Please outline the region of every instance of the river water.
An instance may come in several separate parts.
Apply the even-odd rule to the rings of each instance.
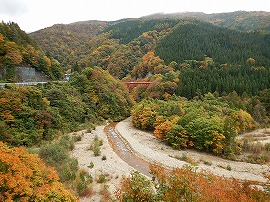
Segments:
[[[108,125],[107,125],[104,130],[108,138],[110,144],[113,149],[118,156],[136,170],[145,175],[149,177],[153,177],[152,176],[150,172],[150,163],[140,158],[134,154],[129,146],[123,139],[119,133],[115,130],[115,127],[116,123],[112,123]]]

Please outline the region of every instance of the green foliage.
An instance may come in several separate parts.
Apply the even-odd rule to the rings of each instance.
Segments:
[[[209,92],[214,93],[216,90],[220,95],[225,92],[226,94],[235,91],[241,96],[244,92],[251,96],[252,95],[258,95],[259,91],[263,90],[270,85],[270,72],[269,68],[259,67],[255,66],[251,67],[243,66],[230,66],[224,67],[216,65],[207,66],[202,68],[196,65],[197,66],[183,67],[179,75],[179,78],[181,82],[176,91],[177,94],[188,98],[192,98],[196,96],[205,94]],[[192,65],[190,61],[187,65]]]
[[[126,71],[130,71],[135,64],[142,56],[139,52],[138,47],[141,47],[141,51],[145,54],[148,46],[149,41],[149,37],[140,37],[147,32],[156,32],[158,37],[168,34],[179,23],[188,21],[187,18],[196,18],[202,20],[207,21],[219,26],[249,31],[254,30],[269,30],[269,13],[265,12],[243,12],[239,12],[216,14],[192,13],[164,14],[159,14],[139,19],[124,19],[114,22],[88,21],[63,25],[56,25],[31,33],[30,36],[37,41],[44,50],[52,55],[64,66],[73,70],[80,71],[86,67],[95,65],[106,68],[108,63],[112,64],[110,68],[116,69],[109,71],[119,78],[124,77],[123,74],[127,75]],[[109,43],[115,51],[107,56],[108,51],[104,51],[104,46],[108,47]],[[127,44],[136,43],[127,49],[119,48],[119,44],[116,40],[120,40],[120,44],[130,45]],[[101,48],[98,54],[92,54]],[[206,35],[213,35],[210,30]],[[225,39],[231,42],[229,37]],[[240,60],[245,60],[248,58],[243,58]],[[193,57],[187,59],[196,59]],[[118,64],[121,68],[117,67]],[[206,52],[202,54],[208,54]]]
[[[151,181],[149,181],[146,177],[142,175],[138,172],[133,172],[130,178],[125,178],[124,176],[121,182],[122,186],[120,191],[119,189],[117,193],[116,192],[117,199],[120,201],[126,202],[128,201],[132,202],[139,201],[147,201],[151,202],[152,201],[156,201],[155,198],[155,193],[152,186]]]
[[[270,41],[270,34],[262,34],[258,32],[246,32],[246,33],[216,26],[212,24],[195,20],[187,20],[174,27],[173,31],[158,41],[156,48],[156,54],[162,58],[168,64],[172,61],[176,61],[178,64],[190,59],[200,61],[204,59],[205,55],[211,57],[216,62],[220,64],[230,63],[231,64],[245,64],[247,59],[251,57],[256,60],[258,65],[264,65],[269,64],[270,60],[268,47],[264,45]]]
[[[9,86],[11,87],[0,90],[1,113],[1,120],[2,126],[4,130],[1,135],[1,140],[10,144],[15,145],[23,145],[30,146],[39,143],[43,140],[48,140],[52,139],[53,135],[52,131],[50,129],[52,122],[52,115],[48,112],[47,107],[42,98],[42,91],[34,87],[22,87]]]
[[[89,184],[93,182],[92,176],[88,172],[83,170],[79,170],[78,163],[77,159],[70,157],[69,152],[74,149],[74,143],[72,139],[67,136],[63,136],[60,140],[54,143],[49,144],[45,145],[40,148],[39,155],[45,162],[48,165],[56,168],[60,178],[60,181],[72,188],[79,196],[83,196],[87,195],[90,191]]]
[[[159,166],[152,165],[151,168],[151,172],[153,176],[152,181],[148,180],[146,177],[136,172],[132,173],[131,177],[126,178],[124,177],[119,188],[115,194],[117,199],[122,202],[135,201],[192,201],[196,202],[203,201],[207,201],[211,202],[218,201],[230,202],[245,201],[253,202],[258,201],[269,201],[269,193],[252,188],[250,184],[255,182],[246,182],[244,183],[234,179],[226,179],[223,177],[216,176],[210,173],[198,172],[192,167],[179,168],[171,170],[167,170]],[[268,186],[265,183],[264,186]]]
[[[67,136],[63,136],[60,141],[54,144],[49,144],[41,147],[39,154],[40,157],[45,160],[45,161],[48,165],[53,166],[57,168],[59,168],[61,167],[63,162],[67,161],[71,161],[70,157],[68,152],[74,148],[74,144]],[[71,167],[76,170],[78,165],[78,163],[71,163]]]
[[[63,71],[60,64],[56,65],[55,60],[46,56],[43,51],[39,48],[36,42],[34,41],[23,31],[20,28],[17,24],[13,22],[7,23],[1,22],[0,25],[0,68],[4,70],[3,78],[0,78],[7,82],[15,82],[16,80],[15,70],[14,67],[21,66],[29,66],[35,68],[39,71],[43,72],[48,76],[53,79],[59,79],[63,78]]]
[[[108,22],[94,21],[86,21],[78,24],[77,23],[67,24],[69,25],[58,24],[51,27],[34,32],[29,34],[33,39],[37,41],[40,46],[47,52],[54,56],[60,62],[62,66],[70,68],[74,66],[77,70],[81,70],[78,66],[79,57],[83,57],[83,56],[87,57],[91,52],[94,45],[88,40],[99,34],[102,29],[107,26]]]
[[[71,85],[78,89],[82,96],[82,98],[88,109],[97,112],[97,115],[102,117],[105,119],[111,119],[117,121],[122,119],[128,116],[130,112],[130,108],[133,104],[133,100],[129,97],[127,89],[123,84],[112,77],[108,72],[104,71],[97,67],[92,68],[87,68],[83,71],[81,75],[73,75],[71,81]]]
[[[100,148],[103,144],[103,140],[98,138],[98,136],[95,136],[94,140],[91,144],[90,148],[93,152],[95,157],[96,156],[100,156],[101,155],[101,151]]]
[[[239,152],[239,147],[235,140],[237,134],[243,131],[249,130],[255,127],[255,122],[249,114],[241,109],[232,108],[227,104],[221,102],[216,98],[210,99],[211,95],[205,95],[205,99],[201,101],[186,101],[179,99],[165,101],[159,100],[145,100],[135,105],[132,111],[132,121],[135,126],[142,129],[149,129],[153,130],[156,137],[164,139],[168,144],[177,149],[186,148],[192,148],[209,152],[216,154],[220,154],[228,156]]]
[[[10,41],[14,41],[16,44],[21,45],[25,45],[23,46],[30,45],[34,47],[37,48],[37,46],[36,42],[31,39],[25,32],[21,30],[17,23],[12,22],[6,23],[1,22],[0,25],[0,32],[2,35],[4,37]]]
[[[221,153],[224,148],[224,141],[225,137],[223,134],[223,120],[216,116],[214,117],[209,118],[201,117],[197,117],[193,120],[188,123],[186,127],[187,132],[191,137],[193,141],[194,145],[195,148],[199,150],[212,151],[215,153]]]
[[[101,174],[98,176],[97,183],[105,183],[107,180],[105,175],[103,174]]]
[[[120,43],[124,43],[125,44],[129,42],[138,37],[144,33],[150,30],[156,30],[161,31],[159,30],[167,29],[176,25],[179,21],[180,20],[172,19],[159,19],[151,20],[132,19],[128,20],[125,20],[109,27],[103,31],[105,31],[110,32],[110,37],[116,39],[120,39]]]
[[[91,169],[92,168],[94,167],[94,163],[91,161],[89,165],[87,167]]]
[[[95,129],[95,123],[99,123],[103,119],[109,119],[114,121],[118,121],[128,117],[130,113],[130,109],[134,102],[130,97],[127,90],[123,84],[115,79],[106,72],[96,67],[85,69],[81,75],[78,74],[73,76],[71,83],[67,82],[56,83],[50,82],[40,86],[34,87],[19,87],[14,85],[10,85],[4,89],[0,89],[0,140],[16,146],[22,145],[29,146],[39,144],[43,141],[48,141],[52,140],[60,134],[89,127]]]
[[[89,184],[93,182],[93,178],[92,177],[88,172],[84,170],[80,170],[78,173],[78,174],[75,186],[76,186],[76,190],[80,197],[81,196],[86,196],[91,195],[92,191],[90,186],[89,188]]]

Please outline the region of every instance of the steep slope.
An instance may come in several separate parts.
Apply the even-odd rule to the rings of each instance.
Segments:
[[[20,29],[19,25],[13,22],[7,23],[1,22],[0,25],[0,79],[3,81],[14,82],[17,75],[15,73],[15,68],[20,66],[27,67],[31,67],[43,72],[49,77],[55,79],[61,78],[63,74],[59,63],[52,58],[45,55],[42,49],[38,46],[36,42],[27,35],[24,31]]]
[[[63,24],[57,24],[47,28],[31,33],[30,32],[30,36],[37,41],[42,48],[49,54],[53,55],[60,63],[66,66],[73,65],[76,61],[81,53],[89,51],[89,48],[86,43],[92,38],[100,33],[108,24],[108,22],[96,21],[84,21],[82,22],[77,22],[65,25]]]
[[[173,28],[180,21],[177,19],[127,19],[125,20],[119,21],[119,22],[111,26],[104,30],[105,31],[110,33],[110,37],[114,39],[119,39],[121,43],[126,44],[130,42],[144,33],[152,30],[161,31],[169,28]]]
[[[213,24],[195,20],[188,20],[178,24],[172,31],[157,42],[156,50],[156,54],[160,56],[167,63],[174,61],[180,63],[186,60],[204,60],[205,55],[213,58],[215,62],[222,64],[226,63],[235,64],[245,64],[248,58],[253,57],[259,65],[270,65],[270,49],[268,45],[270,42],[270,34],[257,32],[242,32],[212,25]]]

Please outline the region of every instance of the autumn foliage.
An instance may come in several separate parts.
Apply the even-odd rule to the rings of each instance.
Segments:
[[[47,167],[42,160],[35,155],[27,153],[23,148],[10,148],[6,145],[0,141],[0,201],[68,201],[77,201],[76,197],[69,191],[64,188],[63,184],[59,182],[59,178],[56,172],[53,168]]]
[[[235,179],[228,179],[205,172],[199,172],[194,168],[190,167],[178,168],[172,170],[168,170],[156,165],[152,165],[151,170],[153,177],[153,181],[149,180],[141,174],[134,172],[131,177],[123,178],[120,186],[116,193],[117,199],[122,202],[133,201],[169,201],[173,202],[180,201],[186,201],[199,202],[203,201],[212,202],[256,202],[254,201],[265,202],[269,201],[269,193],[252,188],[251,183],[247,181],[243,183]]]
[[[153,130],[156,137],[165,140],[168,144],[177,149],[194,148],[198,150],[206,151],[212,153],[226,156],[239,153],[241,149],[235,139],[236,136],[241,132],[249,130],[255,127],[256,123],[249,113],[241,109],[231,108],[228,104],[220,102],[214,98],[211,99],[206,97],[202,100],[188,101],[182,98],[178,98],[176,97],[167,101],[159,100],[145,100],[135,105],[132,111],[132,116],[133,124],[137,127],[146,130]]]

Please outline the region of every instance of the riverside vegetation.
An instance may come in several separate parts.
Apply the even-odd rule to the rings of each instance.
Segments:
[[[29,35],[22,31],[16,23],[0,23],[0,71],[5,68],[6,74],[0,81],[15,81],[14,67],[21,65],[34,68],[45,73],[52,80],[62,79],[65,72],[72,73],[69,82],[49,82],[39,86],[19,87],[11,84],[0,90],[0,180],[0,200],[26,200],[35,201],[42,200],[77,201],[79,196],[84,196],[90,193],[89,186],[93,180],[91,175],[83,170],[79,170],[77,160],[69,156],[69,151],[74,148],[74,141],[81,139],[64,135],[85,128],[90,130],[105,120],[118,121],[132,115],[134,125],[144,130],[153,130],[156,137],[160,138],[176,149],[194,149],[237,160],[245,152],[249,152],[248,161],[262,163],[269,163],[269,145],[253,147],[249,142],[235,139],[240,133],[269,125],[270,105],[270,52],[269,48],[270,38],[267,13],[237,12],[219,18],[226,26],[215,26],[216,19],[213,23],[200,21],[205,17],[198,15],[200,20],[175,17],[151,16],[139,19],[125,19],[114,23],[100,22],[88,22],[66,25],[58,25],[38,31]],[[155,178],[152,182],[135,172],[130,178],[124,178],[116,195],[118,201],[174,201],[178,199],[198,201],[269,201],[269,186],[262,184],[266,192],[251,187],[252,183],[220,178],[208,173],[197,173],[190,167],[168,171],[154,165],[152,171]],[[150,86],[124,86],[123,81],[136,81],[152,81]],[[255,27],[248,23],[255,20],[254,16],[262,20]],[[237,29],[237,25],[240,21],[246,22]],[[24,184],[23,188],[15,180],[18,176],[20,184]],[[233,25],[234,31],[227,27]],[[31,166],[25,167],[29,161]]]

